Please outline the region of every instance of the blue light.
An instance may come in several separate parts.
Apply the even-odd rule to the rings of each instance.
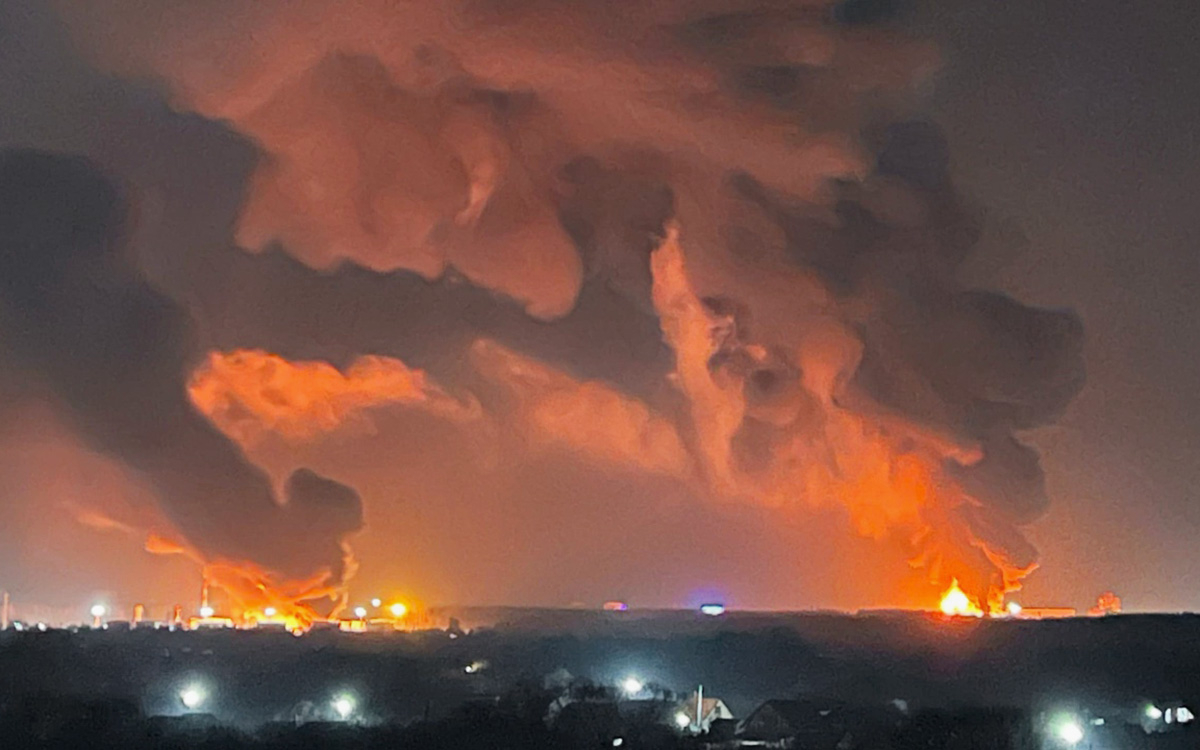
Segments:
[[[700,611],[704,614],[710,616],[718,616],[723,614],[726,610],[724,605],[719,603],[707,603],[700,606]]]

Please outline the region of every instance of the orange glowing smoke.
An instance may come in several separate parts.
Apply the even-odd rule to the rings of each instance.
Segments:
[[[205,579],[228,594],[235,619],[248,626],[262,622],[281,622],[291,631],[303,631],[309,629],[314,621],[321,618],[311,603],[323,599],[336,602],[344,599],[342,586],[332,581],[328,571],[321,572],[309,579],[298,581],[281,581],[270,573],[249,562],[236,563],[223,560],[207,564],[204,569]]]
[[[950,588],[945,593],[940,602],[940,609],[946,616],[963,616],[980,617],[985,613],[959,588],[957,579],[954,579]]]
[[[323,618],[312,603],[324,599],[334,603],[332,609],[335,614],[345,600],[345,582],[333,582],[330,571],[320,571],[309,579],[300,581],[284,580],[248,561],[237,562],[223,559],[206,560],[200,552],[187,545],[176,542],[157,533],[146,535],[145,550],[153,554],[169,555],[178,554],[193,560],[202,570],[202,576],[206,584],[227,594],[234,621],[246,627],[266,622],[283,624],[292,632],[307,631],[316,620]],[[356,566],[347,547],[344,567],[349,575]]]
[[[959,588],[960,584],[989,611],[1000,611],[1005,593],[1016,590],[1033,565],[1015,561],[1027,557],[1026,544],[954,480],[953,466],[969,466],[981,458],[978,447],[894,416],[847,385],[863,354],[857,338],[840,323],[807,312],[809,324],[803,332],[774,330],[780,343],[762,342],[726,300],[720,266],[706,278],[702,248],[697,261],[683,249],[679,227],[671,226],[665,241],[652,253],[653,297],[665,340],[676,356],[672,381],[687,399],[690,430],[684,431],[701,466],[700,474],[714,493],[778,507],[841,505],[860,534],[877,539],[899,539],[911,549],[910,564],[925,571],[932,586],[940,590],[952,581],[965,610],[980,611]],[[783,278],[788,283],[803,289],[803,278]]]
[[[433,409],[446,415],[471,413],[471,409],[445,394],[421,370],[411,369],[397,359],[379,356],[359,356],[344,372],[323,361],[294,362],[262,350],[236,350],[228,352],[211,351],[205,362],[192,373],[187,390],[193,405],[223,432],[244,447],[252,447],[270,432],[292,441],[304,441],[352,422],[370,427],[367,410],[384,405],[407,404]]]
[[[557,445],[618,466],[636,466],[650,472],[686,477],[691,471],[691,462],[674,424],[653,412],[645,403],[603,383],[578,380],[566,373],[486,339],[479,339],[471,348],[472,361],[480,373],[518,398],[523,406],[504,423],[522,427],[533,445]]]

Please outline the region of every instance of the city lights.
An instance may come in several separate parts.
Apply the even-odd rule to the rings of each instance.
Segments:
[[[365,607],[360,606],[355,608],[354,612],[355,616],[359,619],[363,619],[367,616],[367,611]]]
[[[106,614],[107,610],[105,606],[101,604],[95,604],[90,608],[90,613],[93,618],[101,618]]]
[[[370,602],[372,607],[379,608],[382,604],[382,600],[378,598],[373,598]]]
[[[622,688],[625,693],[629,695],[635,695],[642,692],[645,686],[641,680],[633,676],[628,676],[622,683]]]
[[[393,617],[399,618],[404,617],[407,613],[408,609],[406,605],[400,602],[391,604],[389,610]]]
[[[215,610],[210,606],[202,606],[199,611],[201,617],[206,618],[210,618],[214,616]]]

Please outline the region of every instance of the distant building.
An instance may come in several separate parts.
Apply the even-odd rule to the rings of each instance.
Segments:
[[[1077,612],[1075,608],[1061,607],[1023,607],[1020,611],[1020,617],[1030,619],[1056,619],[1069,618],[1077,616]]]

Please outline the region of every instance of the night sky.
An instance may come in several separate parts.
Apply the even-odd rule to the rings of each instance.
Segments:
[[[1116,590],[1138,609],[1195,610],[1200,561],[1192,545],[1200,515],[1196,492],[1200,471],[1195,455],[1200,432],[1200,404],[1193,389],[1200,373],[1200,329],[1196,293],[1200,277],[1200,221],[1192,207],[1200,174],[1197,155],[1200,90],[1194,83],[1200,15],[1189,3],[1153,3],[1133,9],[1115,1],[1072,6],[1024,2],[1008,3],[1003,14],[982,13],[974,2],[948,2],[922,15],[921,27],[939,40],[946,62],[936,96],[938,121],[945,126],[961,187],[987,204],[995,221],[994,238],[974,259],[975,274],[1036,303],[1072,305],[1085,321],[1088,384],[1058,425],[1039,434],[1054,503],[1032,534],[1042,552],[1043,568],[1029,581],[1029,597],[1075,601],[1076,592],[1103,585]]]
[[[692,605],[717,596],[745,608],[930,606],[953,576],[977,597],[1024,576],[1021,603],[1085,607],[1111,589],[1133,610],[1196,610],[1200,407],[1197,231],[1198,13],[1184,2],[1154,4],[920,3],[653,2],[623,15],[602,2],[412,3],[400,24],[383,3],[261,3],[169,3],[0,1],[0,586],[50,616],[98,599],[162,608],[195,598],[201,560],[239,560],[294,580],[324,568],[357,601],[378,594],[467,603]],[[178,543],[184,554],[146,553],[148,533]]]

